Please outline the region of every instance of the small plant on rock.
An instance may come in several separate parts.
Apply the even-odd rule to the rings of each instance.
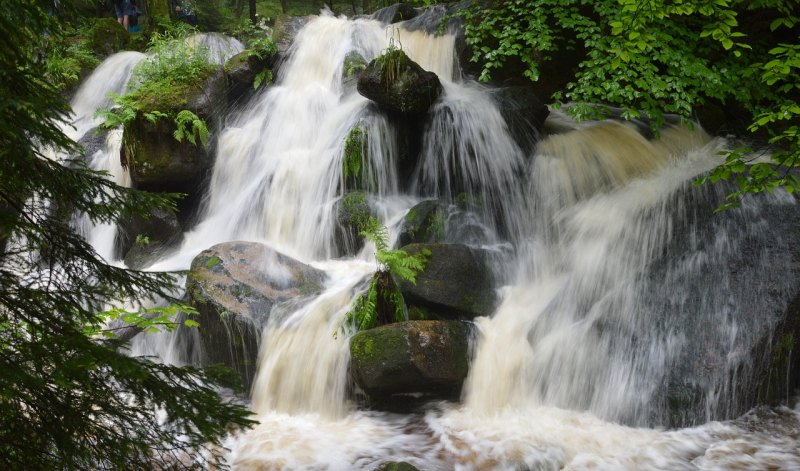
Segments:
[[[402,294],[394,281],[393,275],[415,285],[417,274],[424,270],[430,253],[427,249],[412,255],[401,249],[388,249],[388,229],[378,220],[372,216],[368,216],[362,225],[363,229],[360,234],[375,245],[378,269],[373,276],[367,291],[356,300],[344,319],[342,329],[347,325],[352,325],[359,331],[375,327],[379,325],[402,321],[407,319],[405,304]]]
[[[400,75],[402,68],[408,63],[408,56],[403,52],[402,45],[399,40],[395,41],[395,39],[391,37],[389,45],[382,55],[375,59],[375,66],[382,76],[382,80],[388,88],[395,82]]]

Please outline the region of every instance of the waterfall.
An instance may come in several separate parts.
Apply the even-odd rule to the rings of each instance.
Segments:
[[[373,469],[388,461],[405,461],[424,470],[591,469],[800,469],[795,412],[787,409],[756,410],[734,421],[711,422],[743,414],[735,386],[746,382],[755,367],[748,353],[777,320],[751,313],[778,312],[796,284],[787,241],[769,232],[770,225],[796,201],[788,194],[746,199],[741,208],[712,217],[727,189],[694,186],[691,181],[717,165],[730,143],[678,125],[660,130],[661,140],[651,139],[632,126],[615,121],[575,124],[556,112],[531,156],[518,145],[488,88],[461,77],[453,35],[434,36],[366,19],[349,20],[325,14],[312,18],[298,34],[271,87],[257,92],[247,105],[228,116],[217,138],[215,162],[198,224],[184,236],[182,246],[151,266],[149,270],[186,270],[198,253],[218,243],[239,240],[260,242],[327,273],[324,289],[315,298],[275,305],[262,332],[250,406],[259,425],[229,438],[230,462],[234,469]],[[464,195],[471,200],[475,221],[487,229],[479,244],[507,243],[511,256],[498,267],[504,281],[501,304],[490,317],[478,318],[474,354],[460,403],[433,403],[406,415],[365,410],[356,405],[348,373],[350,332],[341,329],[342,320],[377,265],[369,244],[355,257],[336,260],[334,207],[345,190],[343,143],[356,126],[365,132],[363,169],[371,204],[395,242],[405,213],[423,198],[455,203]],[[422,67],[438,74],[445,91],[424,120],[419,161],[407,176],[399,171],[401,128],[343,79],[345,57],[355,53],[370,61],[395,42]],[[174,362],[198,360],[195,342],[169,333],[137,337],[133,351]],[[116,173],[119,133],[112,132],[91,165]],[[206,36],[219,50],[229,56],[241,45]],[[673,417],[667,401],[683,400],[688,417]],[[86,235],[100,251],[109,239],[98,231]],[[95,89],[114,80],[97,78]],[[692,427],[664,431],[668,424]]]

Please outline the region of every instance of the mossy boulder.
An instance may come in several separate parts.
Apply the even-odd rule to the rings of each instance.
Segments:
[[[398,245],[403,246],[415,243],[441,243],[445,242],[445,223],[448,213],[448,205],[436,200],[426,200],[412,207],[405,216],[401,227],[401,231],[398,238]]]
[[[351,373],[355,382],[369,397],[372,405],[379,408],[393,408],[392,402],[404,402],[403,395],[421,394],[427,398],[453,399],[458,397],[469,368],[469,346],[472,326],[469,322],[425,320],[400,322],[362,331],[354,335],[350,340],[351,362]]]
[[[324,273],[278,252],[263,244],[251,242],[227,242],[212,247],[202,252],[193,260],[186,282],[186,295],[188,303],[199,311],[199,333],[202,346],[204,364],[222,363],[239,372],[246,386],[250,385],[254,376],[261,330],[267,321],[274,306],[287,303],[299,303],[319,293],[322,289],[325,277]]]
[[[342,69],[342,76],[343,84],[347,87],[356,86],[361,73],[366,69],[368,63],[362,55],[355,51],[350,51],[345,57]]]
[[[95,54],[101,57],[105,57],[126,48],[129,39],[128,34],[124,27],[113,18],[101,18],[93,20],[89,35],[90,47]]]
[[[456,205],[448,204],[438,200],[425,200],[412,207],[404,217],[396,245],[401,246],[417,243],[455,243],[477,245],[491,243],[492,239],[491,231],[480,222],[480,218],[474,213],[460,208]]]
[[[216,127],[212,118],[216,115],[215,111],[224,106],[227,81],[221,70],[209,67],[204,74],[199,75],[194,82],[177,84],[166,89],[142,86],[137,93],[137,101],[142,110],[131,123],[125,126],[121,156],[122,164],[129,169],[132,181],[137,188],[152,191],[178,191],[193,195],[200,191],[199,184],[213,164],[213,151],[202,144],[196,132],[196,146],[185,139],[179,143],[173,135],[177,127],[173,117],[183,109],[189,110],[205,121],[209,131],[208,143],[213,142],[213,134]],[[143,114],[153,110],[169,115],[151,122]]]
[[[228,101],[234,103],[244,100],[254,92],[254,83],[256,76],[265,70],[270,67],[271,58],[267,59],[262,59],[248,51],[243,51],[230,58],[225,64],[223,69],[228,81]]]
[[[354,256],[364,247],[364,238],[358,234],[363,229],[361,226],[366,219],[371,216],[375,216],[375,212],[370,206],[367,196],[364,192],[357,191],[348,193],[338,200],[334,205],[334,209],[336,224],[334,231],[334,238],[336,246],[336,251],[338,256]]]
[[[430,251],[425,268],[422,272],[417,275],[416,285],[404,280],[396,280],[407,303],[428,308],[447,318],[468,319],[491,315],[498,301],[495,285],[495,278],[490,265],[492,255],[487,251],[460,244],[447,244],[425,243],[406,245],[401,249],[412,255],[426,249]]]
[[[359,78],[357,89],[361,95],[377,103],[381,109],[390,112],[415,115],[424,114],[439,97],[443,90],[441,83],[435,73],[427,71],[413,61],[401,50],[395,50],[387,53],[391,56],[382,56],[370,62]]]

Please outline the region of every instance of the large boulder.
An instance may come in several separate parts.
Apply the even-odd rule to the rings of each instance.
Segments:
[[[174,120],[169,117],[157,119],[154,123],[143,116],[145,112],[156,110],[173,116],[185,108],[206,121],[210,135],[215,131],[215,122],[211,119],[217,115],[216,111],[224,106],[227,81],[221,70],[210,70],[194,83],[183,83],[171,88],[168,93],[147,95],[143,91],[137,100],[143,109],[132,122],[125,126],[121,156],[123,166],[129,169],[132,181],[137,188],[152,191],[176,191],[194,195],[200,191],[199,184],[211,168],[213,161],[213,150],[202,145],[198,137],[196,145],[184,140],[180,142],[173,137],[176,127]],[[209,135],[208,143],[213,140]]]
[[[261,330],[267,321],[273,306],[280,303],[297,302],[321,292],[324,281],[324,273],[278,252],[263,244],[251,242],[227,242],[212,247],[200,253],[193,261],[186,282],[186,294],[189,304],[199,311],[199,332],[202,345],[204,364],[223,363],[241,374],[245,385],[250,386],[254,376]]]
[[[418,243],[452,243],[476,245],[491,243],[493,239],[490,229],[480,222],[479,217],[474,213],[460,208],[454,205],[445,203],[439,200],[425,200],[410,208],[404,217],[396,245],[401,246]]]
[[[488,316],[493,312],[498,300],[495,288],[495,278],[490,265],[491,256],[488,252],[459,244],[411,244],[401,248],[409,254],[415,254],[427,249],[430,253],[424,270],[416,276],[416,285],[404,280],[397,280],[407,304],[430,308],[439,314],[450,318],[473,319],[479,316]]]
[[[457,399],[468,372],[471,324],[458,321],[446,321],[426,320],[395,323],[359,332],[352,337],[350,343],[352,376],[357,385],[365,392],[374,407],[392,409],[395,402],[404,402],[403,395],[421,394],[427,398]]]
[[[427,71],[413,61],[400,49],[394,49],[389,51],[382,56],[370,62],[359,78],[357,88],[360,94],[378,104],[380,108],[390,112],[405,114],[424,114],[441,94],[443,89],[439,80],[435,73]]]

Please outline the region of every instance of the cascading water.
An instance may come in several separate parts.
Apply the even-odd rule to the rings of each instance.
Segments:
[[[259,241],[327,272],[326,290],[301,306],[277,305],[263,329],[258,371],[252,390],[252,406],[260,425],[229,440],[234,469],[369,469],[388,461],[406,461],[424,470],[539,469],[800,469],[795,417],[790,410],[757,411],[736,421],[668,431],[635,427],[698,423],[740,414],[732,383],[749,374],[748,351],[775,320],[746,315],[761,302],[780,304],[795,285],[787,260],[778,256],[788,244],[767,234],[767,216],[772,209],[795,204],[789,195],[748,202],[741,209],[719,217],[706,217],[720,201],[719,189],[693,188],[691,180],[714,166],[725,142],[679,128],[662,130],[662,141],[649,141],[630,127],[616,122],[571,126],[541,141],[531,157],[516,144],[500,112],[482,86],[460,80],[451,35],[436,37],[363,19],[351,21],[326,15],[312,19],[299,33],[273,87],[256,95],[220,133],[207,201],[199,222],[176,251],[149,269],[186,269],[198,253],[217,243],[235,240]],[[503,301],[492,317],[479,319],[476,351],[460,404],[441,403],[409,416],[358,410],[349,397],[347,334],[340,330],[341,321],[364,280],[376,267],[369,246],[354,260],[328,260],[335,254],[333,209],[346,179],[342,175],[343,143],[355,125],[365,129],[371,199],[394,239],[401,216],[418,200],[431,197],[454,203],[462,192],[481,202],[476,220],[488,227],[479,243],[494,244],[506,237],[515,245],[513,261],[500,268],[512,282],[503,289]],[[345,57],[354,51],[370,61],[388,46],[392,37],[413,60],[440,76],[446,92],[430,112],[420,160],[407,195],[401,185],[397,129],[342,77]],[[178,356],[176,337],[136,351],[160,354],[167,362]],[[666,403],[682,397],[693,417],[672,417]],[[724,366],[699,374],[690,365],[703,362]],[[732,273],[731,264],[750,262],[747,273]]]

